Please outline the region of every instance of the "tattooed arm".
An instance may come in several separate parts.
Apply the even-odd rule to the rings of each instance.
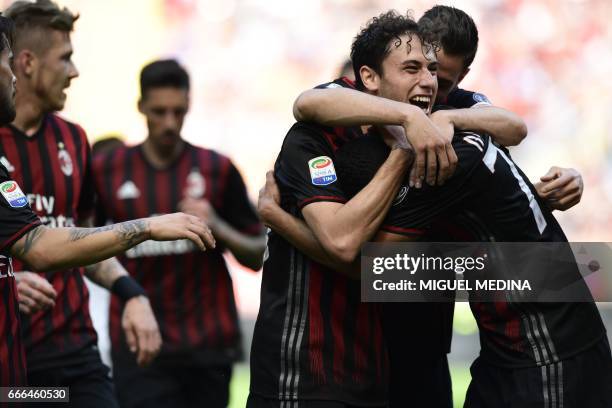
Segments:
[[[41,226],[34,228],[13,244],[10,250],[12,256],[24,261],[39,271],[58,269],[95,263],[111,257],[126,250],[147,239],[162,241],[182,239],[190,239],[203,250],[209,247],[214,247],[214,238],[209,230],[199,218],[180,213],[175,213],[161,216],[135,220],[98,228],[56,228],[52,229]]]

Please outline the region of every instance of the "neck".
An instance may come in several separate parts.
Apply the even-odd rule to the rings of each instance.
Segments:
[[[43,109],[42,105],[38,99],[32,95],[25,92],[17,92],[15,101],[16,113],[16,117],[12,124],[14,126],[28,136],[31,136],[38,131],[42,123],[44,116],[47,112]]]
[[[148,138],[143,144],[143,152],[146,158],[155,168],[162,169],[169,167],[182,152],[185,146],[185,142],[183,140],[179,140],[176,144],[168,148],[157,146]]]

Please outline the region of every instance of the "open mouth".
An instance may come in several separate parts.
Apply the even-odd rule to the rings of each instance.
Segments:
[[[416,106],[420,108],[426,113],[428,113],[431,101],[431,97],[429,96],[422,96],[418,95],[420,96],[415,96],[409,99],[409,103]]]

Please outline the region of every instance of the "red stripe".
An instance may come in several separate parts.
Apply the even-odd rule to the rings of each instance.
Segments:
[[[220,188],[218,190],[217,197],[215,197],[215,208],[219,209],[222,208],[223,202],[224,197],[225,199],[225,191],[228,184],[228,180],[227,180],[231,163],[230,160],[220,155],[219,154],[220,163],[220,167],[218,179],[216,180]]]
[[[387,225],[384,225],[379,228],[385,231],[390,232],[396,233],[404,235],[421,235],[425,234],[426,231],[422,229],[410,228],[405,228]]]
[[[230,310],[231,306],[230,300],[231,286],[231,282],[229,274],[225,266],[224,258],[220,257],[215,257],[214,266],[215,271],[214,272],[217,276],[217,305],[219,312],[219,319],[223,338],[225,345],[229,345],[235,334],[235,330],[232,317]]]
[[[338,146],[335,139],[336,139],[336,135],[335,134],[331,134],[327,132],[324,131],[322,132],[324,136],[334,152],[338,149]]]
[[[67,320],[66,323],[70,328],[73,344],[81,344],[80,336],[78,331],[85,328],[80,326],[80,323],[77,314],[84,312],[83,308],[85,308],[86,304],[81,303],[83,293],[82,295],[79,290],[76,281],[77,277],[75,275],[78,271],[75,270],[71,271],[64,271],[64,273],[69,273],[66,291],[65,295],[68,297],[69,306],[72,313],[68,316],[64,316]],[[84,281],[82,285],[85,285]]]
[[[342,197],[334,196],[314,196],[307,199],[305,199],[298,203],[298,207],[301,209],[306,205],[312,203],[312,202],[323,201],[331,201],[335,202],[344,203],[346,202],[346,199]]]
[[[346,84],[350,86],[348,87],[355,89],[356,87],[355,82],[346,77],[342,77],[341,80]]]
[[[334,352],[333,355],[333,367],[334,381],[340,385],[344,382],[345,369],[344,365],[345,361],[345,340],[344,323],[347,298],[346,297],[346,280],[339,275],[334,278],[334,290],[332,294],[331,315],[331,328],[333,339]]]
[[[8,160],[14,168],[14,172],[9,172],[10,177],[20,185],[23,185],[22,170],[22,165],[15,141],[16,135],[8,128],[2,128],[0,133],[4,151]]]
[[[203,334],[208,346],[212,346],[218,344],[217,334],[214,329],[216,317],[213,309],[217,306],[210,301],[213,299],[212,292],[214,289],[212,286],[212,278],[210,254],[205,254],[201,257],[203,265],[200,272],[201,276],[200,289],[201,297],[204,301],[202,313],[203,323],[205,333]],[[213,173],[212,164],[212,151],[205,149],[199,149],[199,162],[203,165],[202,168],[206,187],[204,196],[209,202],[213,202],[213,195],[216,191],[216,180],[211,177]]]
[[[373,353],[376,364],[376,369],[377,379],[380,383],[384,383],[386,376],[383,376],[384,371],[383,364],[387,356],[387,351],[385,347],[383,347],[382,337],[382,328],[380,322],[380,315],[381,311],[379,305],[375,304],[372,308],[372,312],[376,318],[371,319],[374,326],[373,349]]]
[[[325,384],[327,381],[323,366],[323,354],[324,340],[323,319],[320,304],[322,288],[322,273],[320,265],[310,262],[311,267],[309,278],[308,298],[309,328],[309,337],[308,348],[311,373],[316,384]]]

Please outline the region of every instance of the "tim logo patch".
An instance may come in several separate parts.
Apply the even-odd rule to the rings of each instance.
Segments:
[[[333,163],[333,162],[329,157],[325,156],[322,156],[309,160],[308,165],[311,177],[312,185],[328,185],[334,183],[337,179],[337,177]]]
[[[18,185],[15,181],[9,180],[11,181],[6,181],[0,184],[0,192],[9,204],[12,207],[17,208],[26,206],[28,204],[28,200]]]

